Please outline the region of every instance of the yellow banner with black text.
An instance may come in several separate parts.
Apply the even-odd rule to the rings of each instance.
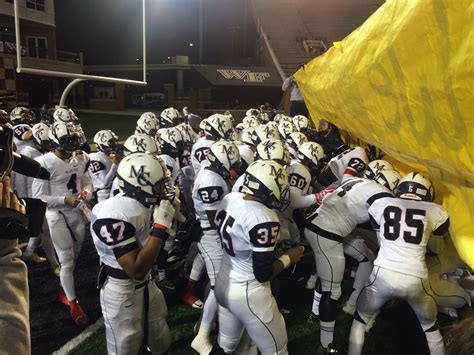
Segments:
[[[466,0],[387,0],[365,23],[323,55],[311,61],[295,75],[313,120],[327,119],[356,137],[377,146],[398,162],[402,171],[413,169],[424,171],[432,178],[437,192],[436,202],[441,202],[450,214],[451,224],[450,233],[461,258],[474,269],[474,81],[474,2]]]

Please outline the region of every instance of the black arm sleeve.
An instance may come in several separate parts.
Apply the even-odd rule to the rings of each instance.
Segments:
[[[275,260],[274,252],[273,251],[269,252],[252,252],[253,268],[253,272],[255,277],[259,282],[263,283],[269,281],[273,273],[274,267],[273,265]]]
[[[448,232],[450,224],[450,222],[449,217],[446,221],[435,230],[433,232],[432,231],[433,235],[437,235],[442,236]]]

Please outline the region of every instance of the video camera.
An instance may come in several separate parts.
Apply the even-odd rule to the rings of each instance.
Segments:
[[[10,175],[11,171],[34,178],[49,180],[49,172],[43,168],[37,161],[15,152],[15,147],[13,141],[13,131],[11,127],[2,124],[0,127],[0,176],[1,180]],[[12,239],[28,237],[29,233],[28,224],[28,217],[12,209],[0,207],[0,239]]]

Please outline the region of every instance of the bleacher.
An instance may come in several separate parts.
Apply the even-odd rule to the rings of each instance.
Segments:
[[[354,2],[350,0],[252,0],[252,12],[255,20],[268,37],[271,46],[284,73],[288,76],[294,73],[300,63],[306,63],[325,51],[325,47],[329,48],[333,42],[341,40],[365,21],[374,10],[383,4],[384,0],[369,0]]]

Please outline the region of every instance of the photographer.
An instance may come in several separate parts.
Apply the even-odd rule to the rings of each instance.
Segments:
[[[5,354],[28,354],[31,352],[29,320],[29,297],[27,273],[27,268],[23,261],[19,258],[21,253],[17,246],[18,242],[17,235],[6,235],[0,235],[0,335],[0,353]],[[18,214],[25,215],[25,208],[11,191],[10,184],[10,178],[6,177],[0,184],[0,220],[5,223],[3,220],[11,216],[15,215],[17,220],[21,220],[23,216]],[[26,215],[24,218],[24,225],[26,226],[27,220]],[[1,234],[5,233],[3,229]]]

